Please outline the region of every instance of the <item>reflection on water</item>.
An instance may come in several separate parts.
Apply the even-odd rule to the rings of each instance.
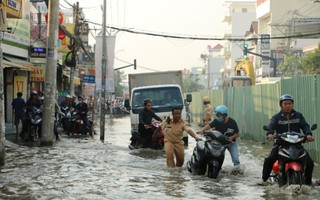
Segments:
[[[241,199],[245,200],[254,199],[317,199],[319,195],[319,187],[305,187],[298,189],[292,186],[285,188],[280,188],[276,185],[263,186],[256,186],[261,176],[263,155],[266,151],[257,145],[247,141],[239,141],[240,156],[244,169],[243,174],[233,175],[232,171],[230,154],[226,151],[226,157],[223,168],[217,179],[210,179],[205,176],[196,176],[188,172],[185,167],[172,169],[166,167],[165,152],[148,149],[138,150],[129,150],[130,126],[128,117],[119,119],[112,119],[112,124],[107,121],[105,143],[101,143],[97,134],[94,139],[88,140],[62,137],[61,142],[56,143],[53,148],[45,147],[33,147],[9,145],[6,151],[6,165],[0,172],[0,199],[106,199],[187,199]],[[191,139],[189,148],[185,149],[185,163],[190,159],[195,142]]]

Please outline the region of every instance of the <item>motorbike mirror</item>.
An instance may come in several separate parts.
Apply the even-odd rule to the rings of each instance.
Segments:
[[[317,128],[317,124],[313,124],[311,127],[311,130],[316,130]]]
[[[192,102],[192,95],[191,94],[187,94],[186,102],[187,101],[188,102]]]
[[[269,129],[270,128],[266,125],[264,125],[263,128],[263,130],[268,131]]]

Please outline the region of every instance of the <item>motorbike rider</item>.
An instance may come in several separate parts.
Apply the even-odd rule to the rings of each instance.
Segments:
[[[38,92],[34,90],[32,92],[31,90],[31,95],[29,99],[27,101],[25,105],[26,107],[26,115],[25,126],[24,124],[23,129],[21,134],[22,138],[24,134],[27,130],[26,131],[29,121],[30,123],[30,119],[27,117],[30,115],[27,115],[31,112],[31,108],[33,107],[40,108],[42,104],[42,102],[38,97]],[[41,129],[40,130],[41,132]]]
[[[75,100],[76,101],[77,96],[76,95],[72,95],[72,99],[71,97],[70,102],[72,108],[75,108],[77,104],[76,104]]]
[[[237,139],[240,135],[237,123],[234,119],[228,116],[228,108],[224,105],[220,105],[215,108],[214,112],[216,115],[216,119],[215,119],[208,125],[207,125],[201,129],[198,133],[202,134],[205,132],[204,131],[212,129],[212,128],[218,131],[227,136],[229,141],[233,141],[227,146],[227,148],[231,156],[232,161],[234,165],[236,168],[240,167],[240,163],[238,146],[236,142],[236,137]],[[221,165],[222,167],[222,162]]]
[[[78,98],[78,103],[75,108],[80,113],[80,117],[82,120],[84,124],[87,128],[89,127],[89,123],[87,115],[89,109],[87,103],[84,102],[84,100],[83,96],[79,95]]]
[[[152,100],[148,98],[144,100],[144,109],[139,112],[139,124],[138,131],[143,141],[142,148],[147,148],[151,147],[152,143],[152,137],[154,129],[154,128],[151,127],[152,122],[152,118],[156,119],[154,120],[162,121],[162,119],[151,110],[152,106]]]
[[[65,98],[65,100],[60,103],[60,107],[64,108],[72,106],[71,105],[71,96],[70,95],[66,95]]]
[[[205,108],[204,110],[203,123],[204,126],[209,125],[212,120],[213,107],[212,107],[210,103],[211,101],[209,97],[207,96],[206,95],[203,99],[203,103]]]
[[[285,94],[280,97],[279,104],[281,108],[281,111],[273,116],[270,121],[269,125],[269,129],[266,134],[269,141],[274,141],[275,134],[279,134],[290,131],[299,132],[301,129],[306,136],[309,143],[314,140],[311,130],[309,125],[302,114],[293,109],[294,104],[294,100],[292,96],[288,94]],[[282,144],[280,140],[275,140],[274,146],[269,155],[264,161],[262,173],[262,182],[259,184],[263,185],[268,179],[272,170],[272,167],[278,158],[279,146]],[[309,155],[307,151],[306,154],[307,161],[305,171],[305,182],[308,186],[312,184],[312,175],[314,164],[313,160],[312,160]]]
[[[194,138],[195,138],[196,141],[200,140],[196,134],[191,128],[187,126],[186,122],[181,118],[181,109],[180,107],[176,107],[172,109],[172,113],[173,119],[168,118],[162,122],[161,126],[160,126],[156,129],[156,133],[161,130],[161,129],[166,131],[165,137],[164,140],[164,147],[166,154],[166,159],[167,167],[171,168],[176,167],[182,167],[182,166],[184,162],[184,150],[183,131],[185,131]],[[175,164],[174,157],[176,157],[176,162]]]

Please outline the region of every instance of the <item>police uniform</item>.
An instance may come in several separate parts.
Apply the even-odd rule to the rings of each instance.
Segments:
[[[183,165],[184,161],[184,148],[183,133],[184,131],[188,131],[191,129],[186,125],[185,120],[181,119],[177,122],[176,123],[171,119],[169,124],[166,119],[162,122],[161,127],[165,132],[164,144],[164,148],[166,153],[167,161],[167,166],[170,167],[180,167]],[[174,156],[176,156],[176,165],[174,161],[174,160]]]

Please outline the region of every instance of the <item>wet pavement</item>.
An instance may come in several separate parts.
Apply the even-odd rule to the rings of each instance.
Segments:
[[[94,138],[69,138],[65,135],[61,136],[61,141],[55,142],[53,147],[33,147],[8,143],[6,150],[6,166],[0,170],[0,199],[93,199],[206,199],[305,199],[319,199],[320,193],[320,186],[309,187],[305,186],[301,188],[297,186],[279,188],[276,184],[265,186],[256,185],[260,181],[263,158],[271,149],[251,141],[239,140],[240,157],[244,174],[232,175],[231,159],[228,151],[227,153],[222,171],[217,179],[210,179],[204,176],[196,176],[189,173],[186,169],[185,165],[181,168],[168,169],[164,152],[149,149],[131,150],[128,147],[130,135],[130,121],[129,117],[106,119],[105,142],[101,144],[99,135],[94,135]],[[185,149],[185,163],[190,159],[195,141],[190,137],[189,148]],[[314,178],[319,179],[319,166],[316,165]]]

